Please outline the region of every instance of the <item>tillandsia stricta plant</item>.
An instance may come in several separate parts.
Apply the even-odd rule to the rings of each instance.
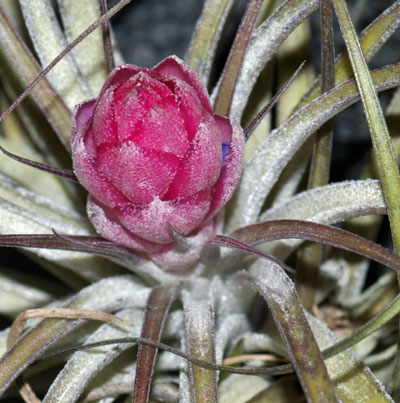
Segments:
[[[400,310],[396,272],[400,272],[400,181],[396,162],[399,152],[397,133],[399,106],[400,64],[380,65],[378,70],[370,71],[367,65],[400,25],[400,1],[390,1],[358,36],[354,27],[361,12],[374,8],[375,2],[332,0],[250,0],[242,3],[231,0],[206,0],[185,56],[160,57],[154,66],[124,63],[110,29],[109,18],[126,12],[127,0],[107,5],[105,0],[71,0],[0,1],[0,53],[2,122],[0,166],[0,246],[18,248],[0,271],[0,312],[7,320],[1,333],[0,390],[3,401],[18,401],[17,393],[27,402],[122,401],[148,402],[277,402],[300,401],[317,402],[400,401],[399,323],[396,319]],[[333,139],[347,129],[341,121],[333,131],[332,118],[361,99],[363,108],[356,112],[357,122],[366,121],[369,126],[351,125],[352,136],[371,135],[371,157],[360,162],[359,174],[344,173],[353,180],[340,180],[330,168]],[[313,69],[309,49],[319,40],[321,44],[319,77]],[[333,23],[335,17],[346,47],[335,57]],[[381,228],[392,235],[394,252],[375,242]],[[393,89],[385,114],[377,100],[377,92]],[[225,37],[238,14],[242,14],[231,47]],[[31,267],[21,270],[21,255]],[[138,10],[132,1],[130,12]]]

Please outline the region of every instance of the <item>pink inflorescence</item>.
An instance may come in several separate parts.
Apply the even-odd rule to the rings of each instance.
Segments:
[[[244,139],[242,130],[236,121],[214,114],[206,90],[194,72],[181,60],[176,57],[168,57],[152,69],[128,65],[119,66],[110,74],[97,98],[80,104],[74,109],[71,140],[73,163],[76,176],[89,193],[87,209],[90,220],[98,232],[107,239],[147,254],[164,266],[186,266],[184,254],[177,254],[174,250],[175,239],[171,227],[179,234],[201,245],[214,237],[217,229],[214,217],[231,197],[239,181],[243,156]]]

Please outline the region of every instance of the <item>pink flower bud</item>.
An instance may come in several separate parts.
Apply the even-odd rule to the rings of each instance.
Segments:
[[[78,105],[74,111],[71,140],[73,163],[76,176],[89,193],[87,208],[89,217],[96,230],[107,239],[148,254],[166,266],[177,266],[179,262],[168,263],[168,255],[177,255],[173,248],[175,241],[171,227],[179,234],[200,243],[204,243],[213,238],[216,232],[215,216],[231,197],[239,181],[244,147],[243,132],[237,122],[214,114],[206,90],[192,70],[182,61],[175,57],[169,57],[151,69],[128,65],[119,66],[108,77],[97,99],[90,100]]]

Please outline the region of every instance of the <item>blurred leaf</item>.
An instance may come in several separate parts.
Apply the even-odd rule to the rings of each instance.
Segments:
[[[367,62],[371,60],[396,30],[400,24],[400,0],[396,0],[392,6],[385,9],[383,13],[370,24],[359,36],[359,40],[365,59]],[[339,85],[352,76],[353,72],[347,52],[344,52],[337,57],[335,61],[335,84]],[[317,97],[320,92],[320,78],[318,78],[312,85],[306,96],[305,96],[297,107],[299,109]]]
[[[102,35],[101,30],[96,30],[73,49],[72,54],[85,80],[89,86],[94,96],[97,96],[106,79],[107,74]],[[64,26],[66,38],[70,42],[100,17],[99,4],[99,0],[88,0],[77,2],[74,0],[58,0],[61,16]]]
[[[288,403],[299,402],[304,398],[299,392],[297,385],[293,377],[285,377],[273,383],[263,391],[259,393],[254,397],[247,402],[252,403],[262,403],[266,402],[283,403]]]
[[[27,0],[19,0],[24,17],[25,22],[28,29],[36,51],[41,61],[42,66],[45,67],[68,45],[66,41],[50,1],[46,0],[37,0],[34,2]],[[79,103],[88,98],[92,97],[91,91],[80,75],[76,64],[71,55],[68,55],[49,73],[47,78],[69,108],[71,110]]]
[[[305,66],[293,83],[283,95],[276,107],[276,119],[275,126],[278,126],[288,118],[296,105],[304,95],[312,83],[315,78],[314,66],[311,62],[312,58],[311,43],[311,35],[309,21],[305,20],[298,25],[293,30],[282,43],[278,48],[272,63],[275,64],[275,71],[274,78],[280,86],[282,82],[288,79],[294,66],[298,65],[305,61]],[[259,85],[257,80],[256,86]]]
[[[10,24],[3,10],[0,7],[0,42],[2,47],[14,65],[26,85],[27,85],[37,77],[41,70],[37,63],[22,40],[18,36],[13,28]],[[69,147],[70,125],[70,112],[57,93],[45,78],[43,79],[32,92],[32,94],[45,115],[61,140],[67,148]]]
[[[233,0],[207,0],[204,5],[202,13],[197,23],[195,31],[193,34],[186,61],[197,74],[205,86],[207,86],[217,46],[228,14],[233,4]]]
[[[298,290],[299,296],[305,309],[311,311],[315,301],[318,280],[323,251],[322,245],[305,243],[297,253],[296,268],[296,289]],[[325,185],[329,183],[332,147],[333,133],[333,121],[329,120],[316,133],[313,146],[313,152],[309,169],[308,188],[313,188]],[[321,95],[334,87],[334,47],[331,0],[320,0],[321,53]]]
[[[26,273],[16,273],[9,269],[1,266],[0,283],[0,313],[7,316],[14,317],[24,310],[36,308],[44,305],[50,302],[55,297],[54,290],[57,295],[61,288],[54,281],[46,281],[36,275],[29,275]],[[0,350],[0,356],[5,352]]]
[[[246,403],[258,393],[268,387],[270,382],[264,377],[254,376],[248,376],[236,374],[232,374],[219,384],[219,403]]]

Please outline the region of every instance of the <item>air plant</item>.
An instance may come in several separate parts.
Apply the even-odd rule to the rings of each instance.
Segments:
[[[70,1],[0,2],[1,100],[3,106],[0,165],[0,246],[17,248],[30,258],[47,277],[4,267],[0,273],[1,313],[14,322],[1,332],[0,393],[15,402],[17,390],[26,402],[37,402],[40,394],[45,402],[104,401],[166,402],[351,401],[391,402],[400,399],[400,361],[397,346],[399,299],[395,273],[400,271],[400,184],[396,160],[399,149],[395,126],[387,124],[376,94],[400,85],[400,64],[392,64],[370,72],[367,65],[400,24],[400,0],[395,1],[358,36],[344,0],[249,0],[222,70],[216,61],[222,36],[235,5],[232,0],[206,0],[184,61],[172,55],[151,69],[123,63],[110,31],[109,20],[131,1],[122,0],[107,11],[106,0]],[[333,129],[332,117],[361,99],[372,140],[373,152],[360,179],[329,184]],[[321,28],[321,75],[315,79],[311,63],[295,65],[281,62],[286,53],[299,50],[311,38],[305,24],[318,8]],[[384,213],[388,215],[394,251],[375,243]],[[334,59],[332,15],[336,15],[347,49]],[[400,108],[396,89],[385,114],[394,122]],[[371,261],[379,263],[369,270],[380,273],[373,282],[366,279]],[[282,80],[282,72],[290,72],[289,81]],[[16,17],[22,11],[24,27]]]

